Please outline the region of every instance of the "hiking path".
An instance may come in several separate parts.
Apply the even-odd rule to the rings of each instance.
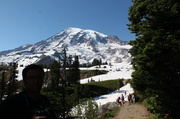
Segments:
[[[147,109],[148,108],[143,105],[135,103],[136,104],[129,104],[128,102],[124,104],[116,114],[115,117],[111,118],[112,119],[148,119],[148,118],[150,114],[147,110]]]

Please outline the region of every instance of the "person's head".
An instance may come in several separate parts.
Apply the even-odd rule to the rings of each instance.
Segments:
[[[34,64],[31,64],[24,68],[22,73],[23,79],[24,84],[27,91],[39,93],[42,87],[44,78],[44,71],[42,67],[38,65]]]

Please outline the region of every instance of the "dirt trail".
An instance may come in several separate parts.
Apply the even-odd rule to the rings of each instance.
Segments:
[[[124,103],[124,107],[123,105],[120,110],[113,119],[147,119],[150,114],[147,110],[148,109],[144,106],[139,104],[133,104],[129,105],[127,102],[125,105]]]

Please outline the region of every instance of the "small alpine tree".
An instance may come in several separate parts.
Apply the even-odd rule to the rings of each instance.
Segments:
[[[15,94],[17,90],[17,75],[18,71],[17,70],[17,65],[18,67],[17,63],[13,62],[14,63],[10,63],[9,68],[10,66],[9,71],[9,79],[7,85],[7,95],[9,96]]]
[[[58,61],[54,60],[54,61],[50,66],[50,76],[51,74],[50,81],[50,88],[55,91],[56,90],[57,90],[60,84],[60,63]]]
[[[92,67],[93,66],[99,65],[99,60],[95,58],[92,63]]]
[[[79,84],[80,82],[80,74],[79,65],[79,61],[78,56],[75,56],[75,61],[73,63],[73,74],[72,74],[74,77],[74,84]]]
[[[3,69],[1,70],[0,71],[1,71],[0,74],[1,74],[0,81],[0,100],[2,100],[2,98],[3,98],[6,91],[6,87],[5,74],[5,70]]]

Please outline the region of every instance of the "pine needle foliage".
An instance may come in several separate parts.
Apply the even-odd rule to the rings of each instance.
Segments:
[[[178,94],[180,89],[180,28],[180,16],[179,12],[180,8],[179,0],[132,0],[133,4],[129,9],[129,18],[130,24],[128,24],[129,30],[136,35],[136,39],[131,41],[130,44],[133,47],[129,51],[133,58],[132,63],[134,70],[135,70],[132,75],[133,78],[131,84],[137,94],[142,98],[148,98],[152,97],[158,106],[158,108],[154,108],[153,113],[159,113],[163,115],[168,115],[169,118],[175,119],[180,117],[180,113],[176,110],[180,110],[180,95]]]

